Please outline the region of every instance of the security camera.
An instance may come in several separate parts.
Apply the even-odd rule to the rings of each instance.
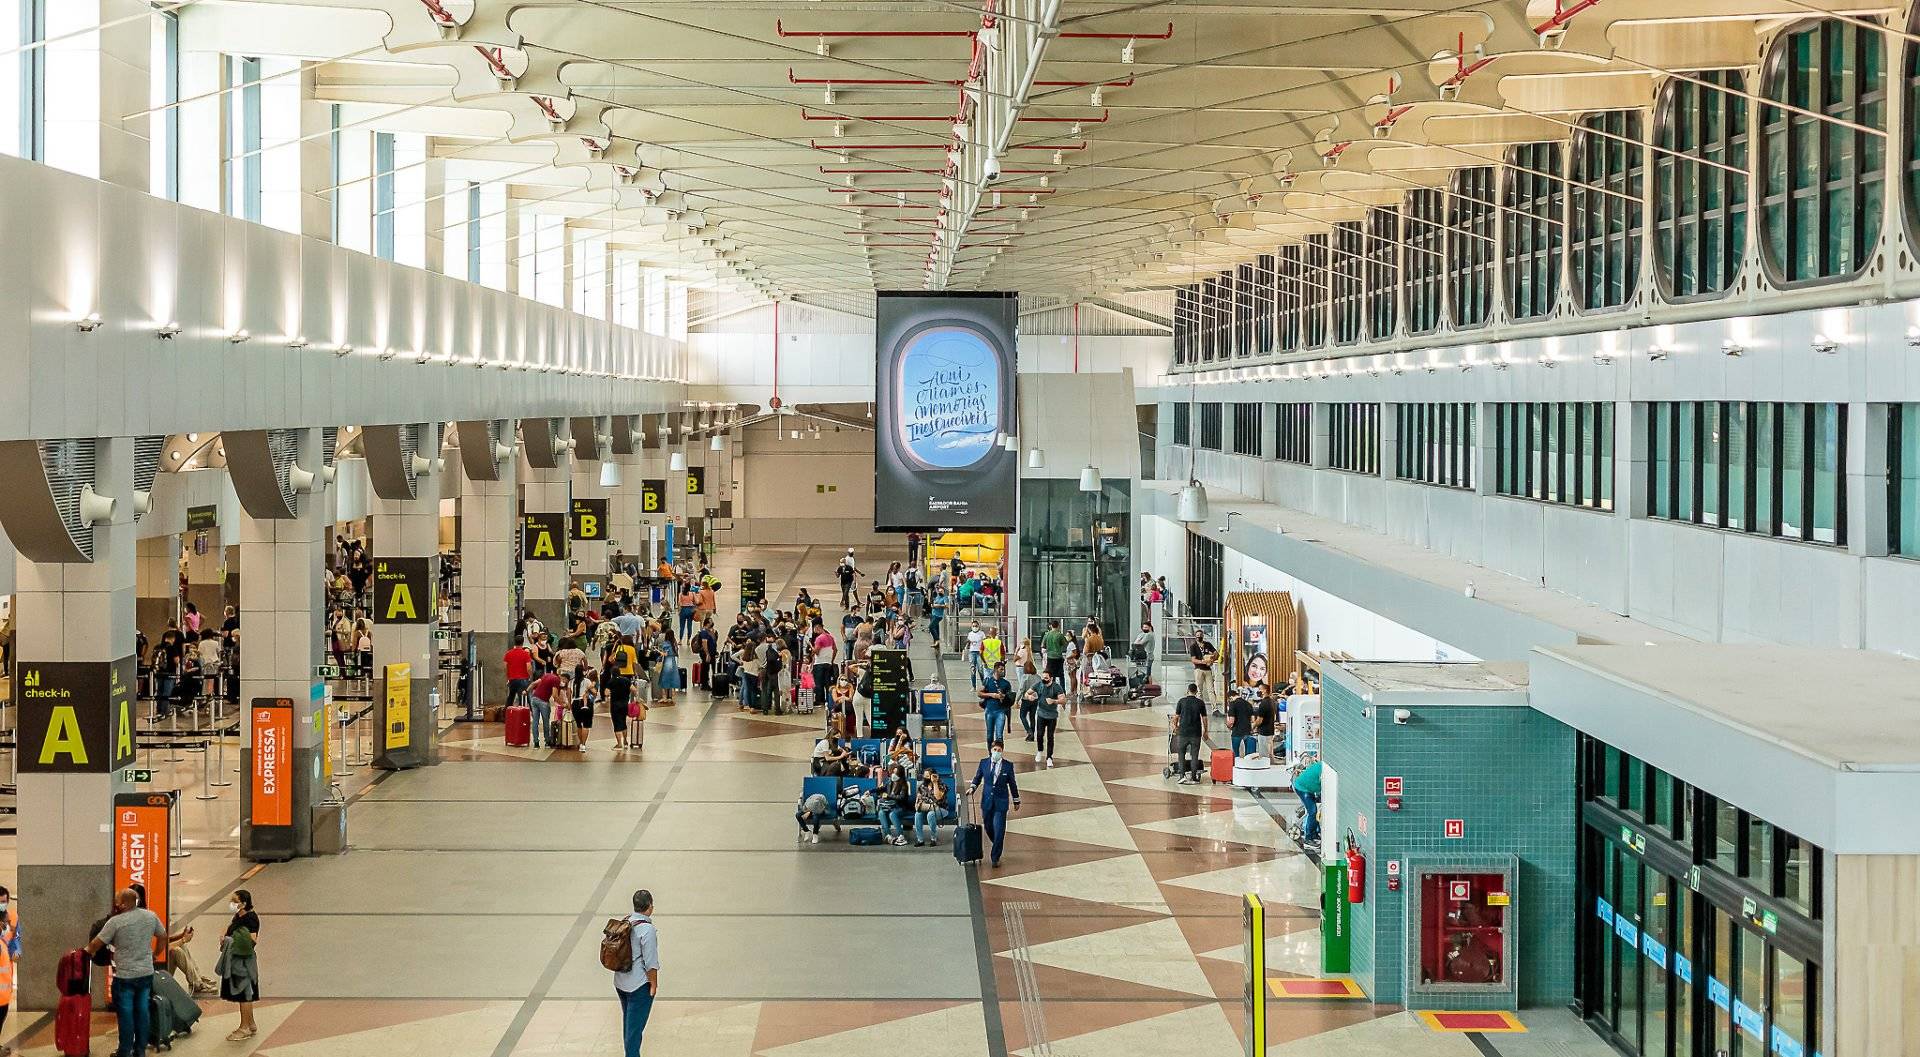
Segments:
[[[1393,713],[1393,722],[1397,725],[1405,725],[1409,723],[1412,717],[1410,710],[1404,709],[1395,709]]]
[[[990,184],[999,182],[1002,178],[1002,169],[1000,161],[996,158],[990,157],[985,161],[985,181]]]

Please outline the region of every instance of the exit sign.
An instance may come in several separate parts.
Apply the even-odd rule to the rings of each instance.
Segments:
[[[153,771],[149,769],[142,769],[128,768],[123,771],[124,779],[133,784],[147,784],[153,781]]]
[[[1448,839],[1464,839],[1464,819],[1445,819],[1443,826],[1443,836]]]

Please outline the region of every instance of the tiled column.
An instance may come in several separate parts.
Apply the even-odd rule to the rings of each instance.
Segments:
[[[438,543],[441,469],[416,478],[416,496],[411,499],[373,499],[370,504],[372,549],[375,570],[374,641],[374,715],[384,721],[375,725],[373,766],[387,770],[398,770],[438,763],[438,724],[431,697],[438,687],[438,608],[434,603],[439,577]],[[387,664],[409,664],[409,705],[405,743],[389,745],[392,719],[386,712]],[[382,569],[387,559],[412,559],[424,564],[425,574],[406,581],[406,598],[397,597],[379,583],[383,576],[398,574],[399,566]],[[434,440],[423,446],[422,457],[432,460],[441,426],[429,423],[425,433]]]
[[[525,584],[523,605],[554,634],[556,640],[566,626],[567,602],[571,581],[563,530],[558,555],[551,559],[522,554],[522,565]],[[521,510],[527,514],[560,514],[563,518],[570,511],[572,459],[562,454],[555,469],[523,467],[526,477]]]
[[[19,898],[31,915],[35,971],[19,974],[20,1007],[48,1011],[58,1003],[52,963],[57,953],[85,945],[88,927],[112,901],[113,883],[111,824],[113,796],[131,789],[120,779],[106,732],[91,724],[88,753],[59,752],[49,764],[78,769],[76,774],[38,771],[45,746],[27,745],[17,752]],[[120,438],[97,441],[95,487],[102,495],[119,497],[110,522],[95,523],[91,563],[36,563],[23,557],[16,560],[15,626],[15,687],[35,662],[111,662],[133,654],[136,571],[132,503],[132,442]]]
[[[326,607],[323,580],[328,531],[322,494],[300,496],[296,517],[275,519],[255,518],[242,509],[239,518],[240,607],[242,623],[240,695],[243,706],[258,698],[289,698],[294,705],[292,786],[293,854],[312,854],[314,809],[325,797],[324,744],[331,727],[319,701],[316,667],[325,661],[322,638]],[[252,825],[251,782],[240,782],[242,795],[240,848],[243,859],[280,858],[282,854],[255,841]],[[319,429],[305,429],[299,444],[298,465],[318,469],[321,463]],[[251,775],[251,708],[243,708],[242,771]]]
[[[576,537],[589,527],[578,523],[578,519],[570,519],[569,526],[571,552],[569,586],[586,581],[598,581],[604,585],[608,575],[609,527],[606,523],[593,527],[599,537],[595,539],[580,539]],[[570,505],[574,500],[608,500],[611,487],[602,483],[603,468],[611,464],[595,457],[572,460]],[[610,520],[612,506],[609,502],[608,516]]]
[[[146,632],[151,642],[157,642],[168,621],[177,618],[179,590],[178,573],[181,545],[180,533],[170,532],[165,535],[137,540],[136,546],[137,579],[136,590],[136,627]]]
[[[45,161],[51,165],[145,193],[150,190],[149,124],[159,115],[128,117],[126,112],[143,108],[128,102],[147,99],[151,18],[140,17],[148,6],[136,0],[60,0],[45,5],[46,98],[69,104],[47,108]]]
[[[463,480],[460,501],[461,628],[474,634],[481,675],[481,701],[490,704],[505,702],[506,684],[503,663],[518,604],[519,561],[515,546],[518,517],[518,457],[510,457],[496,461],[497,480],[479,480],[469,477]]]
[[[1889,525],[1889,492],[1884,483],[1890,470],[1888,415],[1890,405],[1877,403],[1855,403],[1848,408],[1846,447],[1847,502],[1848,548],[1853,555],[1886,556],[1890,552]]]
[[[1329,404],[1316,402],[1311,407],[1311,427],[1310,448],[1311,466],[1315,469],[1328,469],[1331,465],[1331,416]],[[1198,423],[1194,422],[1193,429],[1198,430]]]
[[[636,560],[644,551],[644,531],[641,526],[641,481],[644,476],[644,457],[636,451],[632,454],[613,454],[609,462],[615,469],[617,482],[606,489],[609,505],[609,522],[608,559],[617,554],[626,559]]]
[[[1475,494],[1484,496],[1496,494],[1497,488],[1498,457],[1496,420],[1501,404],[1488,402],[1472,404],[1475,416],[1471,471]]]

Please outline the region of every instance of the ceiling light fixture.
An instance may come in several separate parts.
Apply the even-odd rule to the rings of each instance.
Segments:
[[[353,345],[346,343],[340,343],[334,350],[335,357],[346,357],[352,354],[354,350]]]

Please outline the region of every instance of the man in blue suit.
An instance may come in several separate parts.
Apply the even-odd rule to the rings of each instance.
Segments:
[[[967,790],[970,796],[984,786],[986,791],[981,800],[982,825],[991,845],[990,857],[992,866],[999,866],[1003,848],[1007,815],[1010,807],[1016,811],[1020,805],[1019,792],[1012,762],[1005,758],[1001,741],[993,740],[988,758],[979,761],[975,777]]]

